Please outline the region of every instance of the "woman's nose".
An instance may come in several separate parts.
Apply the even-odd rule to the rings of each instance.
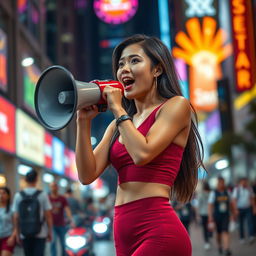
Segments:
[[[122,72],[125,72],[130,71],[130,67],[128,63],[124,64],[122,68]]]

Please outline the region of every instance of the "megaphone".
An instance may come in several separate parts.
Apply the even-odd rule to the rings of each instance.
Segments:
[[[123,85],[117,81],[109,80],[100,81],[98,80],[94,80],[88,83],[84,82],[76,81],[73,76],[68,70],[61,66],[56,65],[48,68],[42,73],[36,85],[35,94],[35,108],[37,116],[41,124],[46,128],[50,130],[59,130],[68,125],[77,110],[87,106],[95,105],[96,104],[100,112],[106,111],[107,107],[107,103],[102,97],[102,93],[106,85],[109,85],[113,87],[119,88],[124,91]]]

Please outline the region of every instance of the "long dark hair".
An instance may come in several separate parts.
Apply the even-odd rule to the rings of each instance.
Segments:
[[[157,90],[160,96],[167,99],[177,96],[182,96],[182,94],[175,69],[175,67],[170,53],[167,47],[157,38],[138,34],[128,38],[119,44],[114,50],[112,58],[112,64],[113,74],[116,80],[117,78],[118,62],[124,49],[131,44],[139,43],[146,54],[151,60],[152,64],[152,68],[159,64],[162,66],[163,70],[162,74],[157,77]],[[197,129],[197,117],[192,104],[191,107],[194,117],[191,121],[191,127],[186,147],[185,147],[179,173],[178,173],[171,192],[171,197],[175,197],[179,202],[185,202],[190,200],[196,187],[198,178],[198,167],[203,166],[203,147],[201,139]],[[123,106],[129,115],[132,117],[137,112],[134,100],[129,100],[123,97]],[[112,146],[115,140],[119,135],[118,129],[116,128],[110,143],[110,147]]]
[[[8,198],[6,208],[6,213],[8,213],[10,209],[11,197],[11,192],[9,188],[7,187],[0,187],[0,190],[2,190],[6,192],[8,196]]]

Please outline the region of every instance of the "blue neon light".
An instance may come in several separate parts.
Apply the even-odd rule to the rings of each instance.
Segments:
[[[168,0],[158,0],[159,19],[160,27],[160,37],[161,39],[170,50],[171,48],[170,33],[169,16],[169,12],[168,14],[169,9],[168,4]]]

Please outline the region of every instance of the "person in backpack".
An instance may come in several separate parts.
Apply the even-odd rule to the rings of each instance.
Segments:
[[[38,175],[36,171],[33,169],[26,174],[25,179],[26,185],[25,189],[21,191],[16,193],[14,198],[13,207],[15,226],[17,230],[16,238],[18,243],[23,246],[25,256],[43,256],[45,248],[46,241],[51,241],[52,237],[52,226],[51,205],[48,197],[46,193],[42,191],[37,190],[36,186],[37,182]]]
[[[231,217],[231,209],[232,211],[230,196],[228,191],[225,185],[225,181],[223,177],[218,177],[217,187],[216,190],[211,191],[209,196],[208,203],[209,203],[208,208],[208,223],[214,223],[216,228],[217,236],[216,238],[219,252],[221,255],[224,251],[224,256],[228,256],[232,255],[230,248],[229,222]]]
[[[10,204],[11,198],[11,193],[9,188],[7,187],[0,187],[0,255],[3,256],[11,256],[13,252],[15,246],[16,230],[14,227],[13,218],[13,213],[11,210]]]

